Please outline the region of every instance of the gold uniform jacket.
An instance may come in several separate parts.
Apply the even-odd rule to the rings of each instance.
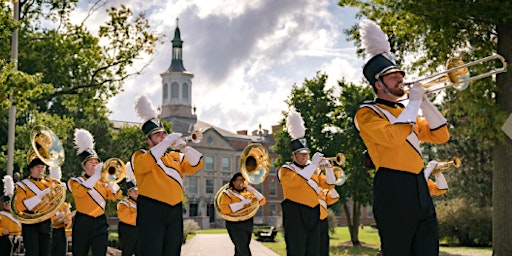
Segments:
[[[238,196],[243,197],[246,199],[253,199],[250,201],[254,202],[258,200],[252,191],[245,189],[243,191],[239,192],[235,190],[228,188],[221,194],[219,204],[222,213],[228,215],[233,213],[230,207],[228,206],[232,203],[241,202],[241,200]],[[266,198],[263,198],[263,199],[259,201],[259,205],[261,206],[265,205],[266,201]],[[243,209],[246,207],[242,208]]]
[[[12,235],[21,235],[21,223],[16,219],[10,213],[6,211],[0,211],[0,236],[2,236],[4,230],[8,230],[11,236]]]
[[[328,206],[333,204],[337,202],[339,199],[339,195],[334,196],[332,191],[335,187],[336,186],[332,184],[328,184],[325,180],[326,180],[326,177],[322,172],[319,177],[320,183],[321,184],[322,184],[321,188],[322,188],[318,195],[320,197],[318,198],[320,205],[320,220],[325,220],[328,216],[328,211],[327,213]]]
[[[138,188],[139,195],[145,196],[172,206],[182,202],[183,194],[183,174],[194,174],[202,168],[203,164],[202,157],[196,166],[192,166],[184,155],[178,152],[166,152],[160,159],[156,159],[149,150],[141,150],[135,151],[132,157],[132,164]]]
[[[24,203],[24,200],[34,197],[42,191],[52,186],[52,182],[44,178],[40,179],[26,178],[21,181],[16,183],[16,196],[15,207],[18,212],[24,212],[28,211],[27,207]],[[41,222],[43,221],[45,220],[41,220]]]
[[[359,130],[359,133],[365,144],[377,171],[380,167],[409,172],[416,174],[420,173],[424,166],[420,149],[412,144],[407,139],[409,135],[413,136],[419,141],[439,144],[447,142],[450,137],[446,124],[431,130],[426,119],[417,117],[415,125],[399,123],[392,124],[383,113],[379,113],[370,107],[363,105],[356,113],[354,121]],[[389,102],[387,104],[381,103],[375,104],[379,107],[390,113],[396,118],[402,112],[404,108],[397,104]]]
[[[117,214],[120,222],[134,226],[136,226],[137,208],[137,203],[136,201],[129,197],[117,203]]]
[[[68,182],[68,188],[72,193],[75,203],[77,212],[88,215],[92,217],[97,217],[105,213],[106,200],[116,199],[122,196],[122,192],[121,188],[115,195],[111,190],[107,182],[100,180],[96,183],[92,189],[86,187],[81,184],[87,180],[87,176],[85,176],[71,178]]]
[[[278,172],[278,177],[283,189],[284,198],[297,203],[308,206],[312,208],[317,206],[319,203],[319,193],[321,189],[319,182],[318,168],[314,172],[309,180],[303,177],[297,172],[302,169],[293,163],[283,165]]]

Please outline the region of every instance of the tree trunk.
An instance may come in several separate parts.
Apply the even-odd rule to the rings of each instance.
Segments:
[[[508,137],[503,141],[497,141],[494,147],[493,189],[492,193],[493,209],[493,256],[501,256],[512,255],[512,223],[511,219],[512,215],[512,196],[512,163],[512,140]],[[497,103],[504,112],[512,113],[512,72],[510,71],[497,75],[497,84],[498,88],[497,99]],[[498,41],[498,53],[505,57],[509,64],[512,59],[512,22],[502,23],[497,25]]]
[[[343,209],[345,213],[347,220],[347,225],[349,230],[350,236],[350,242],[351,240],[353,246],[361,246],[361,244],[358,237],[360,218],[360,204],[355,202],[354,201],[352,211],[352,215],[350,215],[350,211],[349,211],[347,203],[343,203]]]

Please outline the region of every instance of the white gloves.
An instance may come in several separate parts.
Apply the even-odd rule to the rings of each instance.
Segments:
[[[426,119],[431,129],[435,129],[438,128],[443,125],[446,124],[447,120],[444,117],[439,111],[425,95],[421,104],[420,107],[422,109],[423,115]]]
[[[157,159],[160,159],[165,153],[168,148],[179,139],[183,135],[180,133],[173,133],[168,135],[166,139],[161,141],[161,142],[154,146],[150,149],[151,154]]]
[[[250,185],[247,185],[247,189],[249,190],[257,197],[258,201],[260,201],[264,199],[264,197],[260,192]]]
[[[186,140],[182,137],[179,138],[174,141],[174,142],[171,146],[172,149],[180,150],[181,151],[187,144]]]
[[[242,201],[234,203],[229,204],[229,206],[232,212],[236,212],[244,208],[245,205],[250,204],[251,204],[251,201],[247,199],[243,198]]]
[[[422,99],[425,92],[424,88],[423,88],[421,83],[417,83],[413,85],[414,86],[410,89],[409,96],[409,102],[405,108],[397,118],[396,123],[412,123],[412,124],[416,123],[416,118],[418,114],[419,109],[422,102]]]
[[[323,154],[319,152],[316,152],[313,156],[310,164],[304,168],[302,170],[298,171],[299,175],[300,175],[306,179],[310,179],[315,170],[317,169],[318,165],[323,158]]]
[[[82,185],[90,189],[92,189],[101,177],[101,172],[103,164],[101,161],[96,167],[95,169],[95,173],[84,182],[83,181]]]
[[[202,156],[202,155],[200,152],[193,148],[189,146],[187,146],[183,148],[182,147],[181,151],[185,156],[188,160],[191,166],[196,166],[199,162]]]
[[[112,193],[115,194],[119,191],[120,187],[117,183],[109,183],[108,185]]]
[[[43,197],[50,192],[50,188],[46,188],[45,190],[41,191],[41,193],[30,198],[24,200],[23,202],[29,211],[31,211],[36,206],[40,203]]]
[[[427,166],[424,171],[424,175],[426,180],[428,181],[428,179],[431,173],[435,168],[438,163],[437,161],[434,160],[430,161],[427,165]]]
[[[330,185],[334,185],[336,182],[336,177],[332,168],[330,167],[329,167],[325,169],[326,183]]]
[[[441,172],[436,174],[435,173],[436,184],[438,189],[442,190],[446,190],[448,189],[448,185],[446,180],[443,174]]]

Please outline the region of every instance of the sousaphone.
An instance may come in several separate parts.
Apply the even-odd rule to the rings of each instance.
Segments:
[[[66,187],[62,185],[61,181],[50,177],[45,177],[46,180],[50,182],[50,192],[44,196],[39,204],[35,206],[30,213],[26,212],[21,212],[17,210],[15,205],[16,199],[16,192],[15,190],[11,201],[11,213],[19,222],[27,224],[32,224],[41,222],[52,217],[66,199]],[[27,154],[27,164],[29,164],[33,159],[38,158],[43,162],[50,167],[59,167],[64,163],[65,155],[62,144],[58,137],[48,128],[41,125],[37,125],[32,129],[30,137],[32,147]]]
[[[240,171],[248,184],[259,184],[263,182],[270,172],[271,166],[271,159],[267,149],[260,144],[252,143],[247,146],[243,149],[240,159]],[[214,199],[214,207],[218,215],[226,220],[235,222],[242,221],[252,218],[257,212],[259,208],[259,202],[255,196],[250,198],[251,204],[236,212],[228,215],[223,213],[220,208],[220,200],[221,196],[229,187],[229,183],[227,183],[218,190]]]

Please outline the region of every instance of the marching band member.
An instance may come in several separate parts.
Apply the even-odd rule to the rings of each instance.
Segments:
[[[283,189],[284,199],[282,203],[283,225],[285,236],[287,255],[319,255],[320,239],[320,211],[318,195],[321,189],[319,186],[319,172],[317,169],[319,163],[323,158],[323,154],[316,152],[310,162],[309,157],[310,151],[306,144],[304,123],[300,114],[293,109],[291,109],[287,118],[286,126],[293,140],[289,144],[289,148],[292,153],[291,157],[293,161],[282,166],[278,172],[278,177]]]
[[[193,174],[200,170],[203,164],[202,154],[190,146],[186,146],[186,142],[180,133],[167,134],[161,122],[157,117],[157,112],[150,101],[144,96],[139,96],[135,102],[135,109],[137,113],[144,121],[142,128],[145,140],[148,146],[148,150],[141,149],[134,152],[132,156],[131,161],[138,186],[139,195],[137,201],[137,230],[140,253],[144,256],[169,255],[180,255],[183,236],[183,213],[182,209],[183,189],[183,174]],[[166,152],[168,148],[179,149],[180,152],[173,151]]]
[[[13,250],[10,238],[11,235],[16,235],[21,234],[21,223],[12,216],[10,212],[10,203],[14,190],[14,182],[11,176],[5,175],[2,180],[4,185],[4,195],[2,199],[2,209],[0,212],[0,255],[11,255],[12,250]]]
[[[44,177],[44,174],[46,170],[46,165],[33,151],[29,151],[27,161],[28,159],[28,165],[27,167],[30,173],[29,177],[24,179],[21,181],[16,183],[16,197],[15,206],[17,211],[31,213],[35,212],[41,205],[46,203],[42,200],[50,193],[51,181]],[[22,223],[22,233],[26,256],[35,255],[49,255],[50,251],[51,237],[51,216],[48,218],[32,224]]]
[[[71,213],[70,206],[67,202],[63,202],[51,219],[52,223],[52,235],[51,256],[65,256],[67,252],[67,239],[65,229],[71,227],[72,223]],[[60,167],[49,167],[50,177],[60,181],[62,175]],[[64,182],[62,186],[66,186]]]
[[[405,93],[401,86],[405,73],[396,64],[390,52],[390,45],[385,34],[375,22],[366,20],[360,23],[360,30],[362,45],[370,58],[363,68],[364,75],[372,86],[377,96],[376,101],[363,104],[356,113],[354,122],[373,162],[377,171],[374,178],[373,197],[373,211],[379,233],[383,254],[396,256],[409,255],[439,255],[439,245],[438,225],[434,206],[423,171],[424,165],[421,152],[420,141],[438,144],[447,142],[450,137],[445,118],[424,95],[425,91],[420,83],[413,85],[409,92],[409,102],[405,107],[398,101]],[[420,107],[425,118],[417,117]]]
[[[120,248],[122,252],[122,256],[130,256],[136,253],[137,245],[137,231],[136,227],[137,207],[138,188],[135,179],[132,168],[131,164],[130,162],[126,164],[126,188],[128,197],[121,201],[117,205],[117,214],[119,219],[118,228],[118,232],[120,244]]]
[[[72,239],[73,243],[72,250],[74,256],[84,256],[88,254],[91,247],[93,256],[103,256],[107,254],[109,224],[105,215],[106,200],[118,199],[123,194],[119,186],[115,183],[109,183],[102,179],[102,163],[94,149],[94,142],[93,137],[90,132],[84,129],[76,129],[74,135],[76,140],[74,140],[84,173],[81,177],[72,177],[68,182],[68,187],[72,194],[76,205],[77,212],[75,216],[72,233]]]
[[[222,213],[228,215],[238,212],[253,203],[252,199],[257,200],[260,206],[264,205],[266,201],[265,197],[251,185],[245,184],[245,179],[241,173],[238,172],[234,174],[229,183],[229,187],[225,190],[223,192],[220,199],[220,208]],[[230,221],[226,220],[226,228],[228,231],[229,236],[235,247],[235,256],[240,256],[251,255],[250,247],[249,246],[251,241],[253,229],[253,217],[250,218],[242,221]]]
[[[329,256],[329,245],[330,243],[328,217],[328,206],[336,203],[339,199],[339,195],[335,189],[336,177],[329,161],[325,159],[320,162],[320,166],[324,166],[324,170],[319,176],[319,181],[321,189],[319,193],[320,215],[320,256]]]

